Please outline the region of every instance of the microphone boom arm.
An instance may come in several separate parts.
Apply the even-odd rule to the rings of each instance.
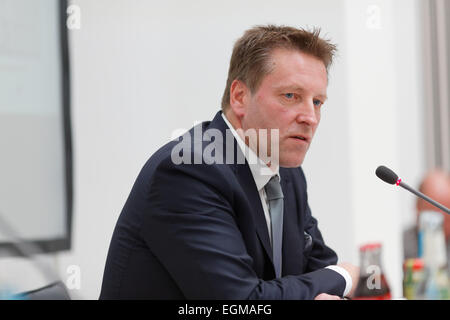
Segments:
[[[415,190],[405,183],[401,181],[400,181],[398,185],[411,192],[417,196],[423,199],[428,202],[437,207],[448,214],[450,214],[450,210],[444,206],[437,202],[420,192]]]

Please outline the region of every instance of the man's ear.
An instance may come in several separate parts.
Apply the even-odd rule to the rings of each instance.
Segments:
[[[246,85],[242,81],[238,80],[234,80],[230,87],[230,106],[234,113],[238,118],[242,118],[245,115],[249,97],[250,95],[250,91]]]

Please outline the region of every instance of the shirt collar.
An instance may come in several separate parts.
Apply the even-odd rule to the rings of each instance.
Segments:
[[[273,176],[277,175],[281,181],[279,173],[279,166],[276,166],[276,168],[269,168],[256,154],[252,149],[248,147],[228,120],[222,111],[222,116],[227,126],[228,126],[236,140],[248,163],[253,177],[258,190],[259,192],[266,185]]]

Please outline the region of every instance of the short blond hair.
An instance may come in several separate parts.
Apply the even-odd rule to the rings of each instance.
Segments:
[[[234,80],[239,80],[246,84],[253,94],[257,90],[264,76],[271,72],[269,62],[273,49],[282,48],[300,51],[318,58],[323,62],[328,73],[329,66],[332,64],[333,57],[336,51],[336,46],[328,41],[319,37],[320,29],[316,28],[311,31],[284,26],[267,25],[265,26],[256,26],[246,31],[242,37],[237,40],[234,46],[231,58],[226,86],[222,99],[222,110],[224,111],[229,107],[230,97],[230,89],[231,85]]]

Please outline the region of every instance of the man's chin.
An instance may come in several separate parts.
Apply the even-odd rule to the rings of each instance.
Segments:
[[[301,157],[301,158],[285,159],[281,159],[280,162],[280,167],[287,168],[296,168],[301,166],[303,162],[304,158],[304,156]]]

